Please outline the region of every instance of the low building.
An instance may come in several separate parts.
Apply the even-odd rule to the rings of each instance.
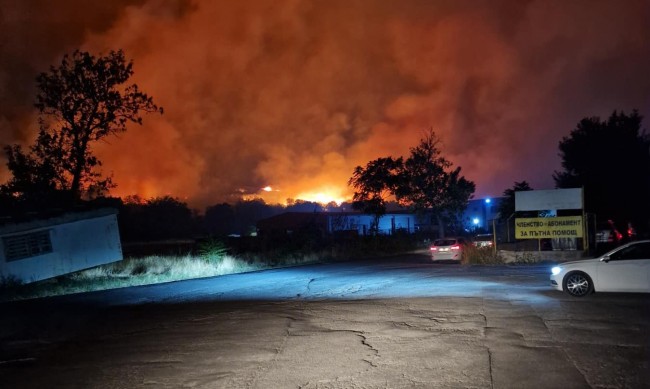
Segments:
[[[374,215],[364,214],[356,212],[288,212],[264,219],[257,222],[258,236],[284,234],[289,234],[310,229],[325,234],[349,233],[357,235],[367,235],[371,233],[371,229],[374,222]],[[378,233],[386,235],[394,234],[399,232],[412,233],[416,232],[416,218],[414,214],[407,212],[392,212],[384,215],[379,219]]]
[[[357,213],[333,212],[328,214],[328,232],[333,233],[341,231],[355,231],[359,235],[368,235],[371,231],[372,226],[375,220],[375,215]],[[416,219],[414,214],[406,212],[391,212],[380,217],[377,228],[377,233],[385,235],[391,235],[399,232],[408,233],[414,233],[416,230]]]

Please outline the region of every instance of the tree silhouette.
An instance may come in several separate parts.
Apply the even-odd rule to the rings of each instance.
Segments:
[[[266,204],[263,199],[252,199],[250,200],[240,200],[234,204],[235,220],[235,232],[247,236],[256,231],[256,225],[259,220],[273,216],[281,212],[281,206],[275,206]]]
[[[227,203],[222,203],[220,204],[215,204],[206,208],[204,220],[207,231],[212,235],[222,237],[227,235],[233,233],[235,222],[235,211],[233,206]]]
[[[144,200],[136,196],[130,196],[125,199],[119,215],[121,236],[125,241],[147,241],[188,238],[192,238],[198,232],[198,215],[189,208],[187,204],[176,198],[169,196],[158,197]]]
[[[444,235],[444,228],[443,218],[456,219],[459,213],[466,209],[469,201],[475,190],[475,184],[461,176],[461,167],[452,169],[452,163],[443,157],[439,148],[440,141],[432,129],[420,141],[419,145],[411,149],[410,157],[405,161],[397,187],[396,196],[399,202],[404,205],[408,205],[419,211],[430,211],[438,220],[438,224],[441,228],[440,234]]]
[[[431,212],[438,220],[438,224],[442,229],[444,217],[452,219],[465,209],[475,190],[475,184],[461,176],[461,167],[452,169],[452,163],[443,158],[438,147],[439,141],[434,131],[430,130],[417,146],[413,148],[408,159],[387,157],[369,162],[364,168],[358,165],[348,183],[355,189],[353,207],[375,215],[375,228],[380,217],[385,214],[389,198],[393,196],[403,206],[407,206],[419,212]],[[444,228],[439,232],[444,236]]]
[[[503,195],[504,197],[500,203],[498,210],[501,219],[508,218],[515,213],[515,192],[522,191],[529,191],[534,189],[530,186],[528,182],[524,181],[520,182],[515,182],[512,188],[504,190]]]
[[[607,121],[601,121],[599,117],[583,118],[570,134],[558,143],[564,171],[554,173],[553,177],[558,188],[584,187],[585,210],[595,213],[599,220],[611,219],[622,225],[631,222],[644,231],[648,231],[650,216],[650,154],[650,137],[641,129],[642,117],[636,109],[630,115],[614,111]]]
[[[354,209],[364,211],[362,212],[374,215],[373,225],[371,227],[371,231],[375,232],[377,231],[380,218],[386,213],[386,207],[389,197],[395,193],[397,185],[403,166],[403,162],[402,158],[394,159],[391,157],[386,157],[371,161],[365,167],[357,166],[354,171],[348,183],[351,186],[355,189],[352,205]]]
[[[5,151],[13,177],[2,189],[13,196],[28,199],[36,197],[52,196],[57,192],[64,192],[73,203],[85,196],[90,197],[103,193],[113,186],[110,177],[104,179],[99,169],[101,162],[92,154],[91,144],[108,136],[125,131],[128,122],[142,124],[141,112],[163,112],[149,96],[139,90],[137,84],[125,85],[133,73],[132,62],[127,62],[122,51],[111,51],[108,55],[96,57],[87,52],[77,50],[71,55],[65,55],[60,65],[40,74],[36,79],[38,90],[35,105],[39,112],[40,129],[35,143],[26,155],[19,145],[6,146]]]

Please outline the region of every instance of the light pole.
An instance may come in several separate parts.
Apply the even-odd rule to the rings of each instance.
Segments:
[[[515,212],[508,217],[506,221],[507,229],[507,233],[508,243],[510,243],[510,231],[509,229],[510,225],[510,221],[513,216],[515,216]]]
[[[485,223],[484,228],[486,233],[487,232],[489,227],[488,228],[489,216],[489,208],[491,204],[491,199],[489,198],[485,198],[484,203],[484,217]]]

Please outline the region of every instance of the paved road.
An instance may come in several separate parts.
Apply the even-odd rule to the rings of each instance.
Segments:
[[[10,388],[156,388],[160,387],[243,388],[650,388],[650,298],[639,294],[597,294],[578,300],[548,287],[548,266],[492,267],[468,267],[451,264],[431,264],[423,254],[368,261],[299,267],[24,302],[0,304],[0,386]]]

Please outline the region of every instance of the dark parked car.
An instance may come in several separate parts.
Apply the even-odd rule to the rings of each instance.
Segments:
[[[475,246],[478,247],[492,247],[494,244],[494,238],[492,234],[480,234],[476,236],[475,236],[473,240]]]

